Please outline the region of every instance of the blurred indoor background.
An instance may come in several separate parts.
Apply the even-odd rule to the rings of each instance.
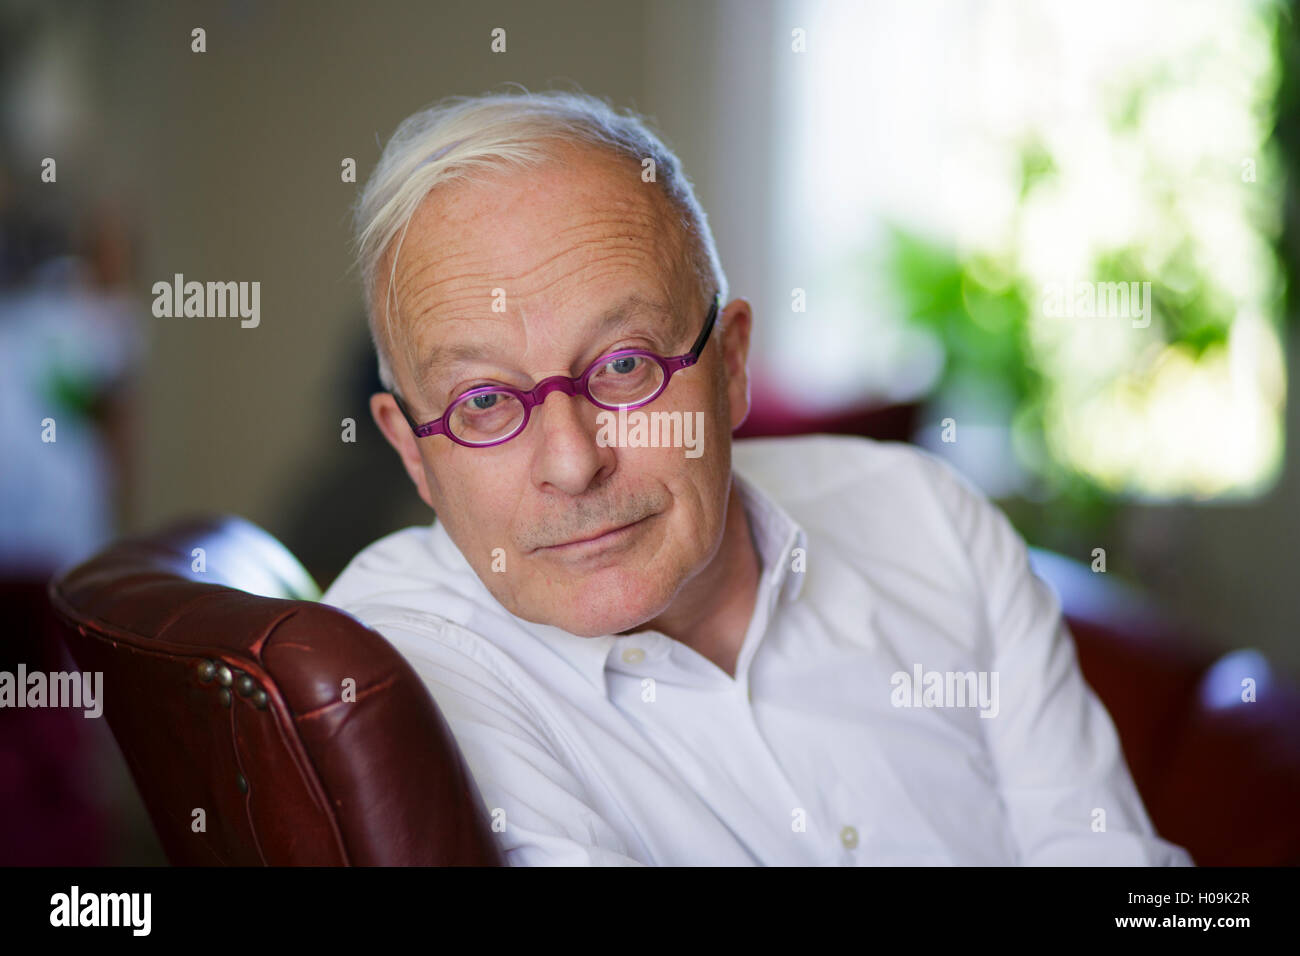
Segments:
[[[1282,682],[1300,672],[1299,477],[1294,456],[1300,416],[1285,398],[1297,351],[1295,170],[1300,146],[1300,58],[1293,2],[1074,2],[750,0],[284,3],[243,0],[189,4],[0,1],[0,421],[5,431],[0,531],[11,642],[0,668],[57,653],[39,642],[42,582],[116,538],[199,513],[236,513],[264,527],[297,554],[323,590],[356,551],[391,530],[432,520],[369,418],[367,397],[377,386],[349,244],[349,207],[400,119],[444,96],[523,87],[579,89],[645,113],[680,156],[709,216],[733,292],[755,306],[755,409],[747,434],[833,429],[916,442],[951,460],[1003,506],[1030,544],[1092,567],[1104,548],[1106,573],[1164,614],[1190,648],[1219,656],[1233,651]],[[44,715],[46,730],[0,721],[0,828],[0,862],[157,862],[162,860],[104,726]],[[261,281],[261,325],[244,330],[237,319],[157,319],[150,287],[179,273],[198,280]],[[1149,288],[1149,322],[1061,315],[1057,293],[1081,281]],[[49,756],[61,746],[102,768],[90,777]],[[36,821],[65,820],[61,845]],[[343,159],[356,159],[358,183],[340,181]],[[506,29],[507,51],[491,52],[491,30]],[[57,421],[57,442],[42,442],[45,418]],[[191,51],[193,29],[205,30],[206,52]],[[356,441],[340,440],[346,418],[356,420]]]

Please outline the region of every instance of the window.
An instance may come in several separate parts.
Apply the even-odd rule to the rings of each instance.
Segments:
[[[803,375],[818,369],[826,384],[819,401],[927,399],[927,424],[918,440],[938,445],[941,418],[955,418],[959,440],[948,451],[992,494],[1081,482],[1105,495],[1153,499],[1253,495],[1267,488],[1281,470],[1285,376],[1282,342],[1283,281],[1274,246],[1281,224],[1283,168],[1269,137],[1280,72],[1273,39],[1280,10],[1269,2],[937,2],[877,3],[788,0],[775,18],[779,31],[805,30],[807,51],[778,58],[779,164],[774,194],[778,272],[806,294],[806,313],[776,299],[778,326],[767,342]]]

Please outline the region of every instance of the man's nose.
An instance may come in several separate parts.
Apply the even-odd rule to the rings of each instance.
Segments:
[[[565,395],[565,389],[559,387],[546,390],[539,405],[534,407],[530,427],[538,430],[538,443],[533,465],[533,480],[538,485],[549,485],[569,495],[582,494],[601,474],[613,469],[615,456],[613,447],[603,447],[597,440],[599,429],[595,420],[596,408],[579,392]]]

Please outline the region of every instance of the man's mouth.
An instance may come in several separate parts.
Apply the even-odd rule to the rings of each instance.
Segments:
[[[584,537],[574,539],[557,545],[540,548],[540,552],[559,554],[577,554],[593,552],[609,547],[620,545],[630,538],[651,515],[631,523],[612,527]]]

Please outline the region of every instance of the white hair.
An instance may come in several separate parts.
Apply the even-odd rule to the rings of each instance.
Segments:
[[[647,157],[654,162],[655,179],[676,212],[685,237],[687,254],[698,283],[711,294],[716,290],[727,301],[727,283],[707,219],[677,158],[640,116],[630,111],[620,113],[603,100],[587,94],[559,91],[531,92],[449,97],[403,120],[389,141],[353,210],[354,247],[364,290],[368,324],[378,358],[380,379],[386,389],[397,391],[386,343],[392,341],[389,304],[393,291],[398,256],[409,222],[426,196],[438,185],[473,177],[473,172],[505,167],[526,168],[536,166],[552,156],[554,143],[588,144],[635,160],[640,166]],[[382,335],[375,307],[376,272],[388,248],[396,240],[384,303]]]

